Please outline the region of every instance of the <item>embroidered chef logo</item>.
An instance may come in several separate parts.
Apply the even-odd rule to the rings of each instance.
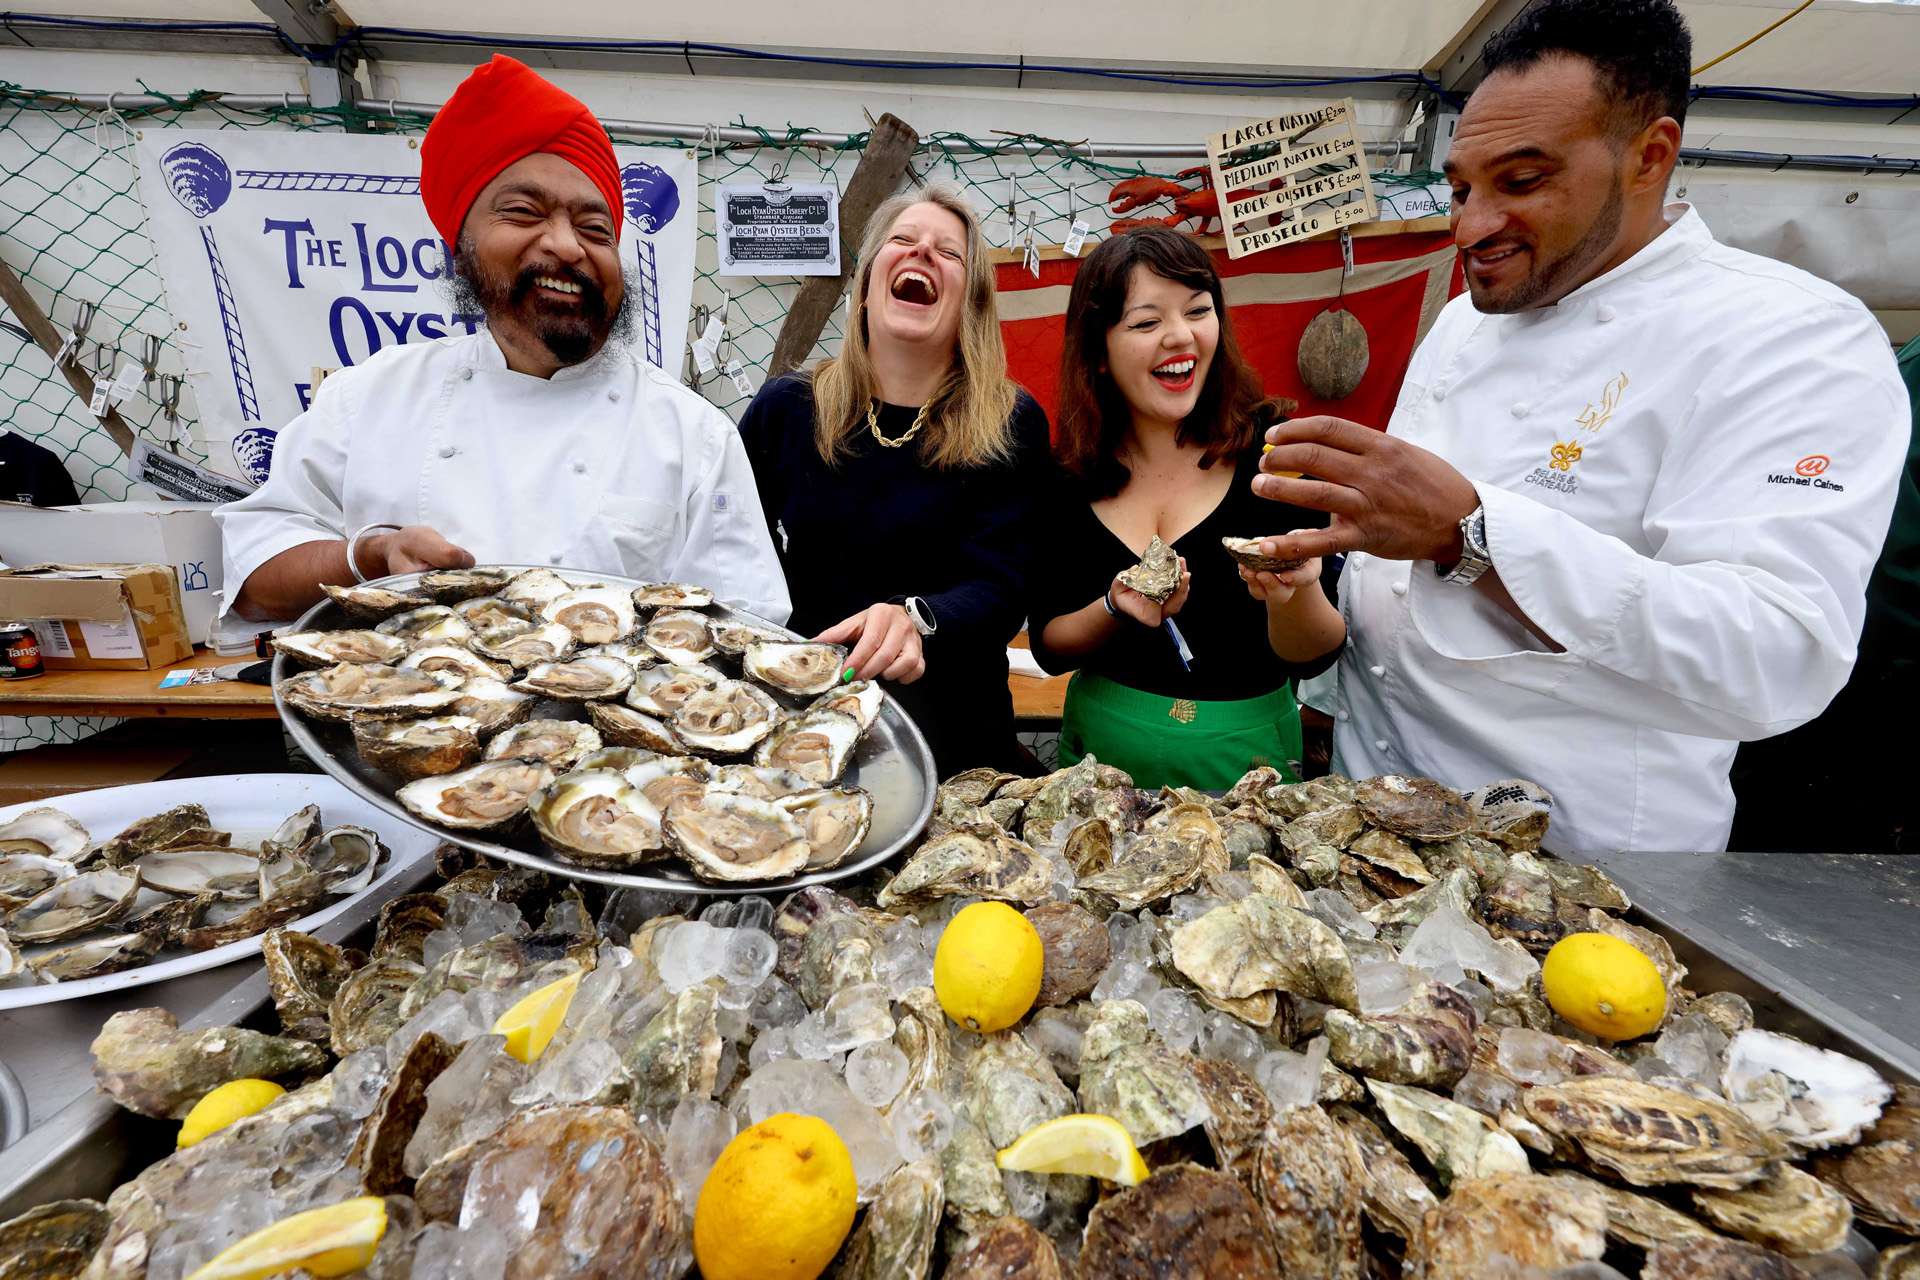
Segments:
[[[1550,450],[1550,468],[1562,471],[1570,471],[1574,463],[1580,459],[1583,453],[1583,447],[1576,442],[1557,443]]]
[[[1617,407],[1622,394],[1630,382],[1627,374],[1623,371],[1604,385],[1598,407],[1590,402],[1576,420],[1576,425],[1590,432],[1598,433],[1610,418]]]
[[[1574,465],[1583,455],[1583,447],[1578,441],[1554,442],[1550,447],[1548,467],[1536,468],[1523,479],[1528,483],[1557,492],[1571,495],[1578,492],[1578,478],[1570,474]]]
[[[1791,474],[1780,471],[1767,475],[1767,483],[1790,485],[1844,492],[1844,485],[1824,478],[1832,464],[1829,455],[1807,455],[1795,464]]]
[[[1197,716],[1197,704],[1191,700],[1178,699],[1173,702],[1168,715],[1183,724],[1190,724]]]

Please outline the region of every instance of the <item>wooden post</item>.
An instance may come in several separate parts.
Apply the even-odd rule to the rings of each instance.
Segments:
[[[64,340],[49,318],[29,293],[21,279],[5,261],[0,259],[0,297],[51,359],[56,356]],[[55,363],[79,398],[84,412],[94,396],[94,381],[87,373],[74,365]],[[124,453],[130,453],[136,440],[135,435],[115,409],[110,408],[101,424]]]
[[[810,354],[855,269],[854,250],[859,246],[874,208],[894,193],[906,163],[919,144],[917,131],[888,112],[876,121],[860,160],[840,200],[841,269],[839,275],[806,277],[781,327],[768,368],[768,377],[776,377],[795,369]]]

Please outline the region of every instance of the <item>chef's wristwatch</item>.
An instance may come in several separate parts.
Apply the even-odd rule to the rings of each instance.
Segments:
[[[922,637],[931,636],[937,631],[937,623],[931,610],[921,598],[910,596],[899,596],[888,602],[898,605],[904,609],[916,630]]]
[[[1492,567],[1491,552],[1487,542],[1484,506],[1476,508],[1458,523],[1462,539],[1461,555],[1451,568],[1444,569],[1436,563],[1435,570],[1443,582],[1459,585],[1470,585]]]

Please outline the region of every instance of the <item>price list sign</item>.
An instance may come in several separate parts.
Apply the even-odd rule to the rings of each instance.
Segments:
[[[745,185],[720,184],[717,211],[720,275],[727,276],[839,275],[840,263],[837,189],[831,185],[774,183]]]
[[[1233,259],[1379,217],[1351,98],[1311,110],[1257,121],[1210,135],[1206,142],[1214,191],[1218,192],[1226,246]]]

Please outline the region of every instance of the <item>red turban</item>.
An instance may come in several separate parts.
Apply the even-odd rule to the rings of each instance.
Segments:
[[[551,153],[569,161],[589,178],[608,201],[617,241],[623,214],[622,182],[609,135],[584,104],[511,57],[496,54],[491,63],[474,69],[435,116],[422,145],[421,194],[432,221],[448,245],[455,245],[467,213],[483,189],[510,165],[534,153]]]

